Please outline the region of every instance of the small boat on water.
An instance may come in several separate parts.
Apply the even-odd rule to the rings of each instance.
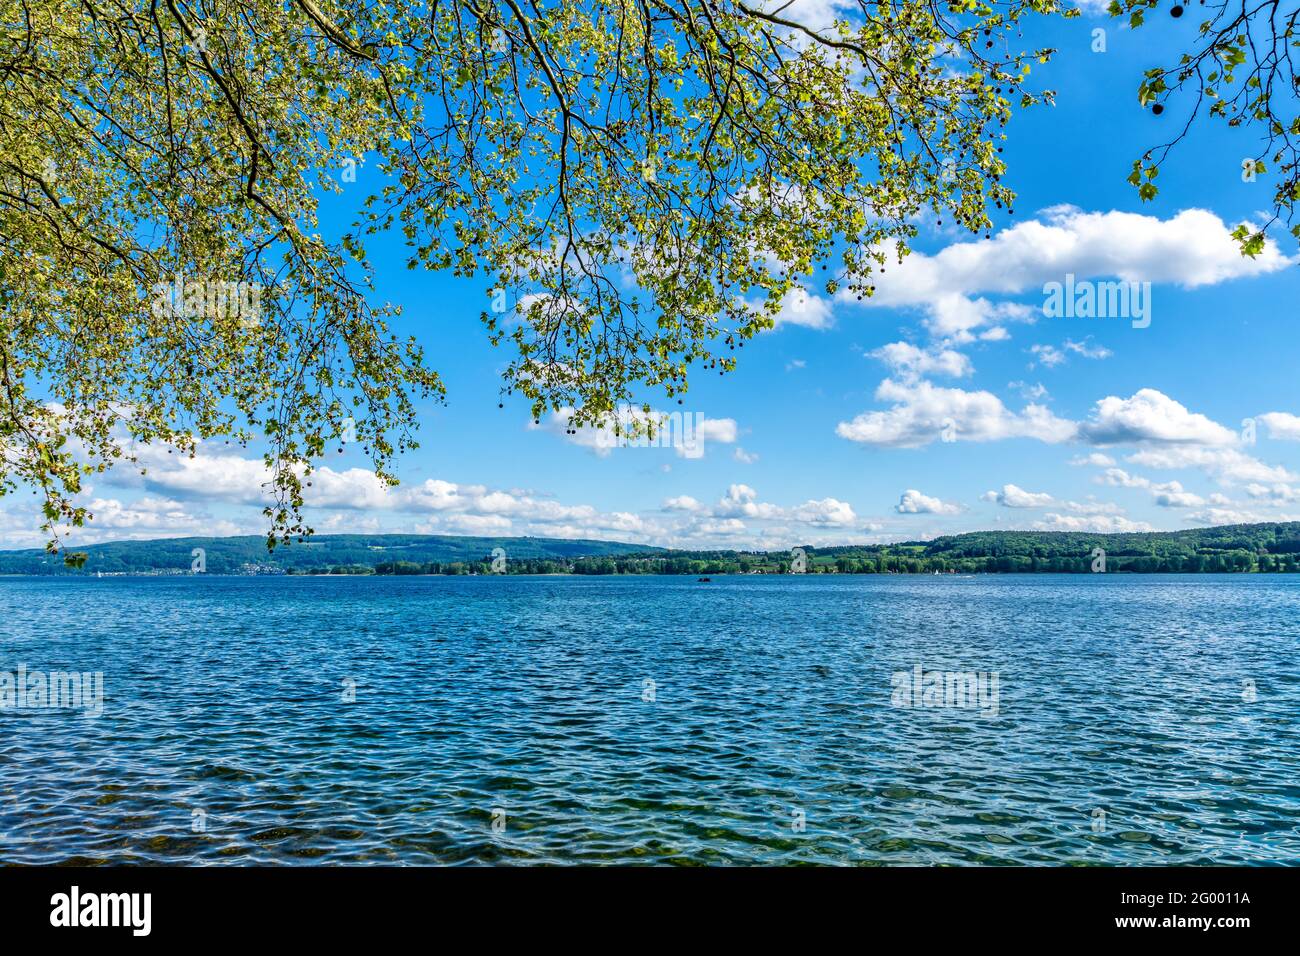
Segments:
[[[697,579],[697,583],[711,583],[711,578],[707,577],[701,577]]]

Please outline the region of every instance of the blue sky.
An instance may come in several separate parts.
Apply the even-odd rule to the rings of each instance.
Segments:
[[[1034,25],[1026,40],[1060,48],[1052,63],[1035,71],[1040,84],[1057,90],[1056,104],[1016,114],[1004,150],[1018,215],[999,219],[990,240],[926,223],[909,263],[889,274],[870,304],[815,297],[744,348],[737,372],[722,378],[696,369],[681,411],[704,416],[703,454],[695,458],[672,448],[600,448],[594,432],[567,435],[559,418],[533,427],[524,401],[497,397],[507,353],[490,347],[478,316],[486,301],[483,283],[404,269],[404,248],[395,238],[372,246],[380,297],[405,306],[394,331],[415,333],[447,385],[448,403],[421,409],[420,449],[398,463],[401,487],[385,492],[367,473],[357,450],[330,457],[315,483],[308,518],[318,531],[386,531],[602,538],[681,546],[770,547],[909,539],[988,528],[1155,530],[1300,517],[1300,403],[1293,388],[1298,344],[1291,311],[1299,293],[1295,245],[1283,232],[1257,260],[1242,259],[1227,234],[1237,222],[1260,219],[1272,196],[1268,178],[1243,183],[1240,164],[1258,148],[1254,133],[1203,123],[1162,169],[1158,199],[1142,204],[1125,180],[1134,158],[1181,126],[1185,104],[1175,103],[1158,119],[1137,104],[1140,73],[1193,36],[1195,18],[1159,18],[1134,34],[1103,14]],[[85,496],[97,520],[73,541],[262,532],[260,458],[207,447],[193,463],[146,450],[153,475],[100,475]],[[1045,282],[1150,282],[1150,325],[1141,329],[1123,317],[1044,316]],[[39,520],[27,503],[11,498],[0,515],[0,545],[40,545]],[[377,173],[366,168],[325,217],[349,218],[349,205],[377,186]],[[1105,52],[1093,52],[1097,28],[1105,29]]]

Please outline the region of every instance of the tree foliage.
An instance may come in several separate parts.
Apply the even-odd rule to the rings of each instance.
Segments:
[[[1268,221],[1252,227],[1241,225],[1234,233],[1245,255],[1256,256],[1263,250],[1267,230],[1280,220],[1292,224],[1300,194],[1300,113],[1295,102],[1300,83],[1293,56],[1300,44],[1297,28],[1300,4],[1272,2],[1202,2],[1191,9],[1201,17],[1194,38],[1176,62],[1147,69],[1138,88],[1139,101],[1159,116],[1174,99],[1189,104],[1169,140],[1148,150],[1134,165],[1129,180],[1145,201],[1158,195],[1156,179],[1162,165],[1202,116],[1223,120],[1230,128],[1246,128],[1258,133],[1258,147],[1242,161],[1242,178],[1253,182],[1258,175],[1271,174],[1274,181],[1273,212]],[[1111,0],[1109,11],[1115,17],[1125,17],[1132,28],[1142,27],[1161,6],[1160,0]],[[1179,0],[1164,5],[1173,19],[1180,20],[1187,10]],[[1294,224],[1290,232],[1300,238],[1300,224]]]
[[[313,463],[353,431],[380,476],[392,482],[392,458],[413,442],[417,403],[444,393],[416,343],[388,332],[396,307],[374,301],[367,242],[396,228],[410,246],[408,266],[441,269],[482,282],[488,335],[514,347],[502,390],[525,397],[533,414],[571,408],[575,423],[594,422],[645,390],[679,397],[691,370],[730,371],[736,348],[772,322],[798,284],[869,296],[875,272],[905,251],[925,210],[979,232],[990,227],[989,205],[1011,206],[999,145],[1011,110],[1050,95],[1026,87],[1029,64],[1050,52],[1021,50],[1017,25],[1026,14],[1056,11],[1058,0],[863,0],[839,5],[843,20],[817,23],[793,5],[755,0],[438,0],[408,5],[342,0],[0,0],[0,324],[0,434],[4,491],[29,484],[42,496],[50,533],[90,518],[77,496],[84,476],[133,459],[135,443],[156,442],[193,455],[196,440],[262,441],[270,475],[270,542],[309,531],[300,514]],[[324,236],[318,215],[323,194],[340,191],[359,162],[373,162],[382,182],[348,229]]]

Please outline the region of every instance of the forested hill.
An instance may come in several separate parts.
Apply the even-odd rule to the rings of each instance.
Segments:
[[[1100,534],[1072,532],[976,532],[938,538],[912,546],[918,559],[959,565],[974,561],[993,565],[986,570],[1011,571],[1090,571],[1095,547],[1106,551],[1107,570],[1151,572],[1300,571],[1300,522],[1231,525],[1167,532]]]
[[[1107,573],[1300,572],[1300,522],[1224,526],[1171,532],[1112,534],[1002,531],[978,532],[884,545],[805,548],[806,570],[811,573],[1054,573],[1087,573],[1104,568]],[[601,568],[594,573],[614,571],[656,571],[660,573],[783,573],[792,570],[796,558],[791,552],[671,552],[644,559],[635,556],[584,560],[573,569]]]
[[[78,548],[88,556],[82,570],[66,568],[61,557],[47,555],[41,550],[0,551],[0,574],[189,573],[193,565],[195,549],[201,549],[206,572],[219,574],[336,571],[370,573],[378,563],[403,562],[409,564],[447,566],[491,560],[493,549],[502,548],[510,558],[567,562],[576,558],[659,551],[648,546],[593,540],[516,537],[511,538],[434,535],[378,534],[374,535],[324,534],[267,551],[266,538],[258,536],[185,538],[105,543]]]
[[[491,574],[493,549],[505,551],[504,573],[661,574],[789,573],[798,559],[794,552],[697,551],[671,550],[617,542],[539,538],[506,538],[412,535],[321,535],[267,552],[263,537],[193,538],[108,543],[86,547],[85,568],[76,571],[38,550],[0,552],[0,574],[190,573],[195,549],[201,549],[207,573],[372,574]],[[805,570],[810,573],[1050,572],[1088,573],[1098,566],[1098,549],[1104,550],[1107,573],[1300,572],[1300,522],[1224,526],[1171,532],[1109,534],[1003,531],[979,532],[885,545],[804,548]]]

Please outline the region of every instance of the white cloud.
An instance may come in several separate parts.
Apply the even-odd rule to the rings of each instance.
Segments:
[[[448,530],[471,535],[494,535],[509,531],[513,527],[510,519],[500,515],[456,514],[446,519],[443,526]]]
[[[82,540],[89,540],[97,536],[86,532],[109,529],[115,532],[113,538],[153,538],[199,534],[244,534],[244,529],[230,521],[215,521],[205,513],[196,513],[179,501],[151,496],[144,496],[126,504],[118,499],[97,497],[85,504],[93,517],[85,529],[77,532],[77,537]]]
[[[911,380],[930,375],[940,375],[957,378],[969,375],[973,370],[968,356],[950,349],[923,349],[909,343],[900,341],[885,345],[869,353],[869,357],[877,359],[889,366],[892,372],[907,380]]]
[[[1113,353],[1105,347],[1091,345],[1091,336],[1087,336],[1083,341],[1078,342],[1067,339],[1063,346],[1066,351],[1079,355],[1084,358],[1098,360],[1110,357]]]
[[[759,455],[755,453],[750,453],[738,445],[733,452],[733,459],[744,464],[755,464],[759,459]]]
[[[1211,448],[1192,446],[1144,449],[1126,457],[1127,462],[1153,468],[1171,470],[1186,468],[1198,468],[1218,481],[1226,483],[1243,482],[1276,483],[1300,481],[1296,475],[1281,466],[1270,466],[1234,448]]]
[[[1151,485],[1150,480],[1140,476],[1132,475],[1123,469],[1116,467],[1107,468],[1095,481],[1117,487],[1148,489]]]
[[[1111,356],[1112,352],[1105,347],[1092,345],[1090,336],[1080,341],[1068,339],[1059,347],[1041,344],[1031,346],[1029,350],[1042,365],[1051,368],[1066,362],[1071,353],[1089,359],[1103,359]],[[1032,369],[1036,365],[1032,361],[1028,367]]]
[[[857,523],[857,517],[849,503],[828,497],[820,500],[810,500],[792,509],[791,516],[796,520],[810,525],[821,526],[847,527]]]
[[[925,313],[925,324],[936,338],[962,342],[971,341],[979,330],[1042,316],[1040,308],[986,298],[1040,293],[1044,284],[1073,273],[1077,280],[1114,277],[1125,281],[1175,284],[1188,289],[1275,271],[1292,263],[1270,242],[1257,258],[1243,257],[1227,223],[1209,211],[1187,209],[1168,219],[1118,211],[1086,212],[1070,205],[1045,209],[1036,219],[1021,222],[989,239],[953,243],[931,257],[915,251],[900,262],[890,261],[886,272],[874,277],[877,292],[859,303],[872,308],[919,308]],[[842,300],[855,301],[853,294],[841,293]]]
[[[889,410],[865,412],[848,422],[840,422],[835,431],[840,437],[865,444],[898,447],[920,447],[949,435],[952,439],[978,442],[1023,437],[1054,443],[1070,440],[1075,432],[1075,425],[1054,415],[1045,406],[1029,404],[1019,413],[1010,411],[992,392],[937,387],[926,381],[908,383],[885,379],[876,391],[876,399],[895,403]]]
[[[1114,503],[1098,501],[1091,498],[1083,502],[1069,501],[1065,503],[1065,509],[1073,514],[1086,515],[1114,515],[1119,516],[1125,514],[1124,509]]]
[[[1112,467],[1116,464],[1115,460],[1109,456],[1099,452],[1095,452],[1087,455],[1077,456],[1069,461],[1069,465],[1076,466]]]
[[[784,298],[779,311],[775,318],[776,326],[790,325],[816,329],[830,328],[835,322],[830,301],[810,293],[801,286],[795,286]]]
[[[1246,493],[1252,498],[1278,502],[1289,502],[1300,500],[1300,489],[1284,483],[1277,483],[1270,485],[1251,483],[1246,486]]]
[[[670,511],[678,511],[693,512],[701,510],[703,506],[694,498],[688,495],[682,495],[666,499],[663,504],[663,509]]]
[[[1266,425],[1270,439],[1300,441],[1300,417],[1289,413],[1281,412],[1270,412],[1258,416],[1258,420]]]
[[[1131,474],[1120,468],[1112,467],[1097,477],[1097,481],[1116,487],[1147,490],[1152,494],[1154,503],[1161,507],[1171,508],[1198,507],[1205,504],[1205,499],[1195,493],[1189,492],[1177,481],[1157,483],[1145,477]]]
[[[709,418],[701,413],[688,411],[667,412],[653,409],[648,413],[637,407],[625,405],[602,419],[599,425],[572,426],[574,409],[567,407],[551,413],[540,423],[528,423],[529,430],[544,430],[561,437],[569,443],[592,450],[599,457],[606,457],[616,450],[622,451],[672,448],[680,458],[701,458],[710,443],[733,444],[738,440],[739,430],[736,420],[728,418]],[[646,425],[654,428],[654,438],[645,436]],[[634,428],[638,430],[638,437],[628,437]]]
[[[1104,514],[1082,515],[1048,513],[1040,520],[1035,522],[1033,526],[1035,530],[1104,533],[1133,532],[1141,532],[1154,530],[1147,522],[1133,521],[1125,517]]]
[[[717,536],[734,536],[746,533],[749,529],[741,519],[734,518],[720,520],[714,519],[704,519],[693,525],[691,530],[694,535],[706,537]]]
[[[166,449],[151,445],[139,445],[132,448],[146,474],[141,477],[127,466],[110,474],[114,481],[138,481],[148,488],[189,497],[249,504],[264,504],[272,477],[262,460],[212,450],[209,446],[199,443],[194,456],[179,453],[167,454]]]
[[[1004,507],[1013,508],[1038,508],[1051,506],[1055,503],[1053,498],[1050,494],[1029,492],[1013,484],[1005,484],[1001,491],[989,491],[982,496],[982,500],[996,503]]]
[[[955,503],[945,502],[940,499],[928,496],[915,489],[908,489],[900,496],[900,500],[894,510],[901,514],[930,514],[949,515],[961,513],[961,506]]]
[[[1049,397],[1049,390],[1041,383],[1030,384],[1022,381],[1008,382],[1008,388],[1017,389],[1022,398],[1032,402],[1039,402]]]
[[[1186,491],[1178,481],[1172,481],[1154,488],[1154,501],[1159,507],[1174,508],[1199,507],[1205,504],[1205,499],[1196,494]]]
[[[1186,520],[1197,525],[1213,526],[1256,523],[1270,521],[1286,521],[1295,520],[1295,516],[1274,514],[1270,515],[1252,511],[1229,508],[1211,507],[1200,511],[1188,514]]]
[[[1041,364],[1049,369],[1065,362],[1066,356],[1062,351],[1053,346],[1040,344],[1032,345],[1029,351],[1035,356],[1037,363],[1031,362],[1028,366],[1031,370],[1037,364]]]
[[[715,517],[753,518],[768,519],[780,518],[783,514],[780,508],[772,504],[762,503],[757,500],[757,492],[748,485],[738,483],[730,485],[727,492],[714,508],[713,513]]]
[[[1147,443],[1182,443],[1202,445],[1231,445],[1238,439],[1235,433],[1200,414],[1190,412],[1186,407],[1153,388],[1143,388],[1128,399],[1109,396],[1098,401],[1091,418],[1080,425],[1080,436],[1091,443],[1101,445]]]

